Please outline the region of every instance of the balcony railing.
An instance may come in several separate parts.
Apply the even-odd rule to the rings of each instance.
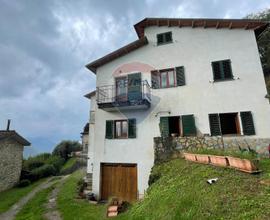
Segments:
[[[151,91],[149,83],[145,80],[131,83],[126,80],[120,84],[116,85],[109,85],[97,87],[97,103],[99,107],[105,110],[111,111],[116,108],[129,109],[135,109],[149,108],[151,103]]]

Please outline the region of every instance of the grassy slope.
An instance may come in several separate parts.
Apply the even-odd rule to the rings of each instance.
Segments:
[[[76,158],[70,158],[63,166],[60,171],[60,172],[64,172],[63,171],[68,169],[72,167],[72,165],[73,167],[77,160]]]
[[[44,180],[40,180],[26,187],[21,188],[17,187],[16,187],[0,193],[0,213],[2,213],[6,211],[14,204],[31,191],[38,185],[45,180],[43,179]]]
[[[43,220],[43,214],[45,213],[46,209],[45,205],[47,202],[49,194],[53,189],[53,186],[52,186],[37,193],[22,209],[16,216],[15,220]]]
[[[70,220],[77,219],[75,220],[89,219],[93,220],[95,219],[99,220],[104,218],[105,216],[105,206],[101,205],[97,205],[97,206],[89,204],[87,201],[83,200],[77,200],[76,197],[77,193],[76,193],[78,180],[83,177],[83,173],[80,169],[72,174],[62,186],[58,196],[57,203],[58,210],[59,210],[64,220]]]
[[[267,219],[270,215],[270,187],[263,186],[258,182],[263,178],[270,178],[270,160],[265,160],[262,164],[262,168],[268,172],[261,175],[252,175],[229,169],[220,168],[192,163],[177,159],[156,167],[153,172],[162,174],[161,178],[149,188],[149,193],[141,203],[137,203],[130,211],[123,216],[135,219]],[[218,183],[209,186],[205,181],[209,178],[214,178],[219,177]]]
[[[270,179],[270,160],[265,160],[261,162],[262,169],[267,171],[260,175],[252,175],[229,169],[220,168],[188,162],[181,159],[177,159],[155,167],[153,172],[161,174],[161,178],[149,188],[148,193],[142,201],[135,204],[126,213],[119,215],[116,219],[184,219],[267,219],[270,215],[270,187],[262,185],[258,182],[262,179]],[[76,182],[83,175],[76,171],[63,186],[58,201],[59,208],[63,215],[64,219],[103,219],[105,214],[105,206],[97,205],[99,206],[92,205],[84,201],[75,200],[76,190]],[[209,178],[214,178],[219,177],[218,183],[209,186],[205,181]]]

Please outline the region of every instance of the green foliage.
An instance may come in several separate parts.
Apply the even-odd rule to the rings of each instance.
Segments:
[[[78,160],[80,159],[74,158],[70,158],[64,165],[61,169],[60,172],[61,175],[66,175],[71,173],[78,169],[84,165],[83,163]]]
[[[68,160],[69,156],[70,156],[71,152],[77,151],[81,151],[82,149],[82,148],[81,144],[77,141],[63,140],[65,141],[62,141],[57,145],[53,151],[53,155],[57,155],[66,160]]]
[[[269,75],[270,73],[270,28],[268,27],[263,33],[258,40],[258,44],[259,50],[261,57],[262,64],[264,71],[265,75]],[[247,16],[246,17],[246,18],[253,19],[257,19],[265,21],[270,21],[270,9],[267,9],[260,12],[251,14]]]
[[[46,164],[42,166],[34,169],[30,172],[35,176],[36,179],[40,179],[46,177],[54,175],[56,175],[57,171],[55,167],[53,165],[49,164]]]
[[[56,155],[51,155],[50,159],[49,157],[48,160],[47,159],[46,164],[53,165],[57,172],[59,172],[62,167],[65,163],[65,160],[62,158]]]
[[[27,179],[24,179],[20,181],[18,185],[18,187],[25,187],[30,185],[31,183],[31,181]]]
[[[0,213],[2,213],[6,211],[14,204],[19,201],[22,197],[26,195],[31,191],[38,185],[44,181],[45,180],[40,180],[28,186],[22,188],[18,187],[13,188],[2,192],[0,194]]]

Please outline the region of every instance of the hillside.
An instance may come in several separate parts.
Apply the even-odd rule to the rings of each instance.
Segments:
[[[176,159],[164,164],[154,167],[153,173],[156,177],[161,176],[149,189],[148,194],[143,201],[136,204],[127,212],[120,217],[120,219],[269,219],[270,213],[270,186],[262,185],[260,182],[261,180],[270,179],[270,160],[261,161],[261,168],[267,172],[259,175],[252,175],[229,169],[220,168],[188,162],[181,159]],[[207,179],[216,177],[220,178],[215,184],[211,185],[205,183]]]
[[[266,76],[265,77],[266,85],[268,92],[269,95],[270,93],[270,75]]]

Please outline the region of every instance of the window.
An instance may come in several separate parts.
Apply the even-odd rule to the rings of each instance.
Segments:
[[[128,127],[127,124],[128,123],[127,120],[123,120],[119,121],[115,121],[115,138],[127,138],[128,131],[127,130]]]
[[[116,78],[116,100],[119,101],[126,101],[127,99],[127,77],[122,77],[120,78]]]
[[[212,66],[214,81],[220,81],[229,79],[233,79],[233,76],[231,66],[231,61],[229,60],[224,60],[220,61],[216,61],[212,62]]]
[[[171,43],[172,41],[172,32],[167,32],[165,33],[157,34],[157,45],[159,45],[167,43]]]
[[[160,129],[161,135],[162,137],[177,136],[194,136],[196,135],[196,131],[195,120],[193,115],[184,115],[182,116],[176,116],[164,117],[160,117]]]
[[[136,119],[129,119],[127,120],[114,120],[116,121],[111,120],[107,120],[106,123],[106,131],[105,135],[106,139],[119,139],[132,138],[136,138]]]
[[[185,80],[184,67],[183,66],[174,68],[169,69],[157,70],[151,72],[151,76],[152,86],[153,89],[166,88],[167,88],[186,85],[185,84]]]
[[[209,121],[211,133],[212,136],[221,135],[240,135],[241,133],[239,118],[239,114],[237,113],[223,113],[221,114],[209,114]],[[243,133],[245,135],[254,135],[255,131],[252,117],[251,112],[241,112],[240,114],[242,123]]]

